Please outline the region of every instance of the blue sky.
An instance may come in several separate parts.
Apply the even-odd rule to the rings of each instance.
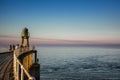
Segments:
[[[27,27],[28,27],[31,34],[31,37],[45,38],[50,39],[55,39],[74,40],[79,40],[96,41],[100,41],[98,40],[105,41],[111,41],[120,43],[120,0],[0,0],[0,34],[1,36],[5,35],[12,36],[20,36],[20,35],[22,28]]]

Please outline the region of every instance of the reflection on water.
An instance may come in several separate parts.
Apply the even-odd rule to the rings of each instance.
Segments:
[[[41,65],[41,80],[120,80],[120,49],[116,49],[100,48],[80,47],[40,47],[36,50],[40,50],[38,52],[39,61]]]

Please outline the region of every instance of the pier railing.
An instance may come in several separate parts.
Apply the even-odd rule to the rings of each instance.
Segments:
[[[18,58],[19,55],[17,55],[21,53],[18,51],[19,52],[14,51],[14,61],[13,62],[14,66],[13,64],[14,74],[14,80],[24,80],[24,78],[27,78],[27,80],[35,80],[35,78],[31,76],[27,70],[25,69],[23,65]]]

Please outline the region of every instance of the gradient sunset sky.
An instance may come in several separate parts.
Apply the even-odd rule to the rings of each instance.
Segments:
[[[99,41],[115,43],[120,43],[120,0],[0,0],[0,38],[13,36],[20,36],[20,35],[22,28],[26,27],[28,28],[30,33],[31,33],[31,37],[37,38],[65,40],[90,41]]]

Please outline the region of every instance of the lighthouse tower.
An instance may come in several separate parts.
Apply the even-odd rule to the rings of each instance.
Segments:
[[[26,48],[27,46],[29,50],[29,37],[30,35],[27,28],[25,27],[22,31],[21,35],[22,39],[21,46],[24,47],[26,46]]]
[[[23,29],[21,33],[21,37],[22,39],[21,44],[22,48],[24,48],[26,50],[30,50],[29,43],[29,39],[30,35],[27,28],[26,27],[24,28]],[[29,54],[24,57],[22,62],[23,62],[24,67],[25,67],[28,71],[32,64],[32,54]]]

